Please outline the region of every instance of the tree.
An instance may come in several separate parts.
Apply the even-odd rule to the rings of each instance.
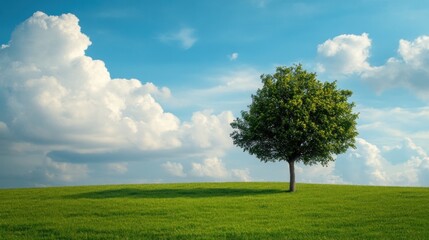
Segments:
[[[332,82],[322,82],[318,80],[316,74],[305,71],[300,64],[289,67],[278,67],[274,75],[261,75],[263,87],[257,90],[256,94],[252,96],[252,102],[248,107],[248,111],[241,111],[241,118],[237,118],[230,124],[234,130],[231,134],[234,144],[265,162],[272,161],[287,161],[289,165],[290,179],[290,192],[295,192],[295,162],[302,162],[306,165],[311,165],[319,163],[325,166],[331,161],[335,161],[335,155],[343,153],[350,147],[355,148],[355,137],[357,136],[356,123],[359,114],[351,112],[354,106],[353,102],[349,103],[348,98],[352,95],[352,91],[337,89],[336,81]]]

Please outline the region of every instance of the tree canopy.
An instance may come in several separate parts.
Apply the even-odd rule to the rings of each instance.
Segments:
[[[355,138],[358,134],[356,128],[357,113],[353,113],[354,102],[348,102],[348,98],[352,95],[352,91],[337,89],[336,81],[332,82],[320,82],[315,73],[307,72],[300,64],[289,67],[278,67],[275,73],[260,76],[264,87],[257,90],[256,94],[252,95],[252,102],[248,107],[248,111],[241,111],[241,118],[237,118],[230,124],[234,130],[231,134],[234,144],[265,162],[272,161],[288,161],[290,170],[290,191],[295,191],[295,181],[294,162],[300,162],[309,165],[320,163],[325,166],[331,161],[335,161],[335,155],[343,153],[350,147],[355,148]]]

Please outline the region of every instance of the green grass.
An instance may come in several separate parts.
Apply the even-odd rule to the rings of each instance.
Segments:
[[[297,192],[289,193],[284,190],[288,188],[287,183],[194,183],[190,184],[154,184],[19,189],[0,189],[0,239],[429,239],[429,188],[381,187],[334,185],[297,184]]]

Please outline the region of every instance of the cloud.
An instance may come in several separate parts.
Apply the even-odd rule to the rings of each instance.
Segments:
[[[227,111],[222,113],[218,115],[214,115],[209,111],[202,112],[198,112],[194,113],[190,122],[185,122],[182,129],[183,131],[183,137],[189,141],[193,145],[199,146],[200,148],[207,149],[214,149],[219,148],[224,149],[228,148],[232,146],[232,141],[229,135],[232,129],[229,124],[233,121],[234,118],[231,112]]]
[[[368,61],[370,56],[371,40],[366,33],[359,35],[340,35],[326,41],[318,46],[318,71],[327,73],[334,76],[348,76],[352,74],[356,74],[376,88],[380,92],[390,88],[406,88],[417,94],[421,99],[428,100],[429,82],[429,36],[420,36],[412,41],[401,39],[397,50],[398,56],[389,58],[386,63],[380,66],[371,66]]]
[[[366,182],[368,179],[370,184],[385,185],[391,181],[388,176],[383,166],[387,164],[381,155],[380,150],[375,145],[371,144],[363,139],[359,138],[357,140],[357,147],[359,150],[355,152],[354,156],[353,161],[359,161],[359,160],[363,161],[363,165],[365,169],[363,173],[366,178]],[[358,179],[354,179],[354,181],[358,181]],[[362,171],[361,176],[362,178]]]
[[[181,177],[185,177],[186,175],[183,170],[183,166],[181,163],[177,163],[168,161],[168,162],[162,164],[161,166],[168,172],[172,175],[175,176]]]
[[[72,182],[77,180],[81,180],[88,177],[89,170],[87,164],[76,164],[60,162],[56,162],[47,157],[46,163],[45,174],[47,179],[54,182],[59,181],[68,182]]]
[[[128,170],[128,163],[108,163],[107,165],[107,169],[113,173],[118,174],[123,174],[127,172]]]
[[[429,107],[411,108],[399,108],[401,107],[380,109],[376,108],[361,107],[356,110],[360,112],[360,116],[358,128],[361,136],[364,136],[371,141],[377,141],[386,145],[397,145],[401,139],[407,138],[411,138],[419,144],[425,147],[426,149],[429,148],[429,131],[426,123],[429,121]]]
[[[247,182],[252,180],[250,175],[250,171],[248,168],[244,169],[234,169],[228,170],[225,166],[222,160],[217,157],[211,157],[204,159],[203,163],[192,163],[192,175],[200,177],[206,177],[215,178],[221,180],[225,180],[242,181]]]
[[[413,41],[409,41],[401,39],[399,42],[399,46],[397,51],[399,55],[398,57],[392,57],[382,66],[373,67],[368,71],[363,73],[362,77],[371,83],[380,91],[391,88],[404,87],[416,93],[421,98],[425,100],[429,100],[428,94],[429,88],[429,36],[420,36]]]
[[[216,178],[225,178],[228,176],[228,172],[221,160],[216,157],[212,157],[214,158],[208,158],[204,160],[202,164],[200,163],[192,163],[192,170],[194,175],[202,177],[203,176],[211,177]]]
[[[326,41],[318,46],[317,50],[319,58],[319,62],[318,67],[320,72],[327,71],[331,73],[347,74],[360,73],[369,69],[369,64],[367,61],[369,57],[369,52],[371,45],[371,41],[366,32],[361,35],[348,35],[346,34],[340,35]]]
[[[246,169],[232,169],[231,172],[232,176],[237,178],[240,181],[244,182],[248,182],[252,181],[252,179],[250,175],[250,171],[247,167]]]
[[[201,88],[187,89],[183,89],[179,92],[175,92],[174,97],[174,103],[171,99],[167,101],[168,103],[172,102],[177,106],[192,106],[197,109],[212,110],[216,112],[221,112],[225,111],[225,106],[227,106],[229,110],[235,113],[241,111],[243,107],[248,105],[251,94],[255,93],[258,88],[263,87],[259,77],[262,73],[257,69],[250,67],[238,67],[234,69],[223,69],[219,70],[214,73],[205,73],[200,76],[200,80],[204,81],[207,85]]]
[[[108,160],[114,162],[107,167],[119,173],[127,171],[125,163],[113,163],[128,160],[117,157],[119,153],[131,152],[133,160],[145,160],[149,156],[156,158],[166,152],[171,155],[177,154],[206,156],[215,152],[221,154],[232,145],[228,138],[229,124],[233,117],[231,112],[226,111],[217,115],[207,111],[195,112],[190,121],[181,121],[176,115],[165,111],[157,99],[167,99],[171,97],[171,91],[165,87],[160,88],[152,83],[142,83],[136,79],[111,78],[110,74],[103,61],[93,59],[84,53],[91,44],[90,38],[81,32],[78,18],[72,14],[64,14],[60,16],[49,16],[41,12],[37,12],[16,28],[8,44],[0,48],[0,98],[0,142],[7,142],[0,149],[4,154],[1,162],[5,169],[12,169],[13,164],[32,169],[46,169],[48,178],[54,181],[73,181],[77,179],[70,171],[90,173],[84,162],[73,165],[74,156],[86,162]],[[191,38],[193,31],[185,30],[176,35],[184,38],[184,46],[190,47],[196,40]],[[20,150],[15,150],[18,145]]]
[[[399,47],[398,52],[406,64],[408,64],[413,67],[417,68],[421,68],[429,65],[429,36],[420,36],[411,42],[406,40],[401,39],[399,42]]]
[[[429,171],[429,158],[426,152],[420,147],[415,144],[412,140],[408,138],[400,145],[395,147],[409,154],[403,156],[402,161],[395,163],[384,157],[389,156],[389,152],[396,148],[381,148],[359,137],[356,144],[357,149],[350,150],[346,154],[339,156],[336,162],[336,172],[344,181],[356,184],[390,185],[428,185],[429,183],[425,177]]]
[[[295,168],[297,181],[301,182],[314,183],[322,183],[337,184],[341,184],[345,183],[343,179],[335,173],[336,162],[332,162],[327,166],[317,165],[307,166],[300,164],[296,165]]]
[[[356,149],[350,149],[345,153],[338,156],[335,162],[330,163],[326,168],[318,165],[312,166],[296,165],[297,181],[308,182],[386,185],[417,186],[429,186],[429,161],[427,149],[429,148],[429,132],[426,124],[429,120],[429,112],[427,107],[415,108],[391,108],[381,109],[358,106],[358,110],[360,114],[358,129],[360,137],[356,139]]]
[[[177,32],[161,35],[160,39],[164,42],[178,42],[181,46],[182,48],[186,50],[190,48],[197,42],[197,38],[195,36],[195,30],[191,28],[185,27],[183,27]]]
[[[0,81],[1,88],[8,90],[0,92],[6,100],[7,109],[1,115],[8,127],[18,138],[34,141],[74,145],[75,149],[83,150],[89,146],[94,149],[94,145],[104,148],[121,147],[132,143],[143,149],[155,149],[176,147],[180,145],[179,139],[171,133],[179,128],[180,120],[171,113],[166,113],[152,95],[169,92],[166,90],[159,90],[150,83],[144,85],[135,79],[111,79],[110,75],[102,61],[93,59],[85,55],[85,50],[90,44],[89,38],[80,32],[77,19],[74,15],[66,14],[59,17],[46,15],[38,11],[15,30],[8,48],[2,49],[0,53],[1,72],[3,76]]]
[[[239,54],[235,52],[231,54],[227,57],[231,60],[229,61],[233,61],[237,60],[239,55],[237,55]]]
[[[360,116],[358,128],[361,137],[376,147],[379,151],[379,155],[378,159],[382,162],[383,168],[388,177],[388,184],[392,185],[395,179],[399,179],[399,176],[392,176],[393,173],[402,171],[419,172],[419,174],[410,174],[409,176],[418,176],[419,180],[398,180],[397,184],[404,185],[409,185],[413,182],[417,185],[427,185],[429,181],[424,181],[422,177],[424,174],[410,167],[413,163],[410,159],[417,157],[420,159],[425,159],[424,154],[429,147],[429,131],[426,123],[429,121],[429,110],[427,107],[415,108],[389,108],[383,109],[359,107]],[[424,163],[419,165],[423,167]]]
[[[338,156],[335,162],[330,163],[326,168],[320,165],[306,166],[300,164],[296,166],[297,180],[301,182],[333,183],[338,184],[352,184],[392,186],[429,186],[429,158],[427,152],[421,147],[416,144],[409,138],[403,138],[400,144],[388,146],[378,146],[362,138],[356,138],[356,149],[350,149],[345,153]]]
[[[227,72],[221,75],[215,76],[210,79],[214,81],[218,84],[214,87],[198,90],[197,89],[197,93],[204,96],[211,95],[226,94],[230,93],[245,92],[254,92],[262,86],[261,81],[259,77],[261,73],[255,69],[251,68],[243,68]]]
[[[224,133],[227,129],[222,129],[221,124],[228,125],[232,118],[231,113],[225,112],[219,115],[220,119],[208,113],[195,112],[191,122],[181,125],[181,121],[174,114],[165,112],[155,98],[168,98],[171,94],[168,88],[158,88],[152,83],[142,84],[138,79],[111,79],[108,71],[103,62],[86,56],[84,52],[90,43],[89,38],[80,32],[77,19],[74,15],[68,14],[57,17],[38,12],[17,28],[13,34],[8,48],[2,49],[0,55],[2,77],[0,83],[3,89],[1,93],[6,101],[6,108],[1,117],[4,127],[11,130],[19,139],[26,140],[73,145],[73,149],[88,152],[88,147],[100,151],[104,149],[121,148],[132,145],[142,150],[156,150],[176,148],[181,146],[184,137],[197,138],[204,146],[217,139],[212,137],[220,134],[209,134],[206,139],[186,130],[200,129],[198,120],[204,121],[204,127]]]

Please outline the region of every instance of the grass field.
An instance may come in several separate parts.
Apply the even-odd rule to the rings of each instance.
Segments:
[[[190,184],[154,184],[45,188],[23,189],[0,189],[0,239],[429,239],[429,188],[383,187],[331,185],[297,184],[297,193],[286,193],[287,183],[194,183]]]

